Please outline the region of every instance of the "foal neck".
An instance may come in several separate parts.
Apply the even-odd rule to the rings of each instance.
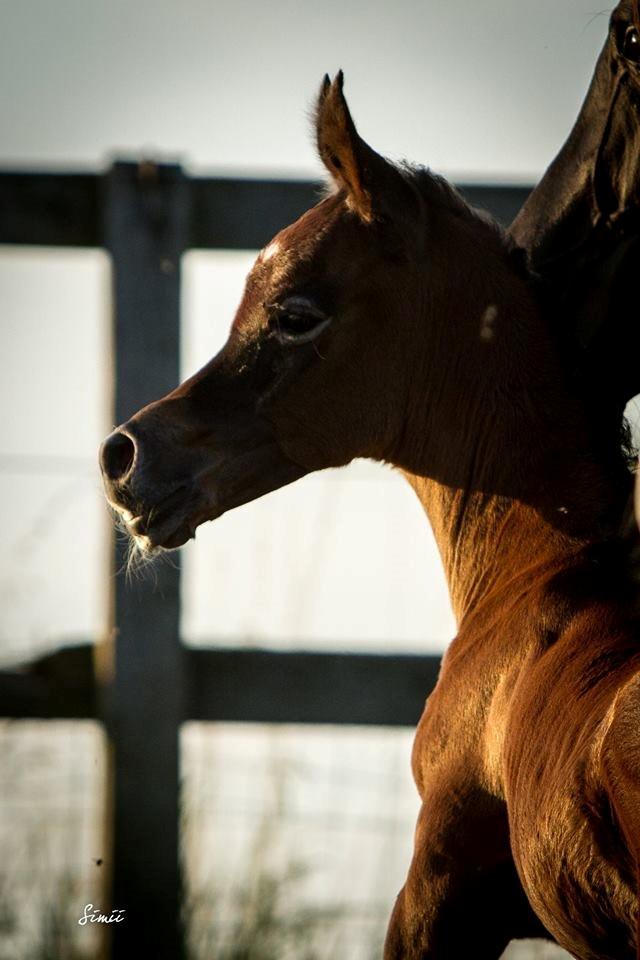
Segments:
[[[570,507],[563,507],[563,502],[572,502],[562,496],[555,499],[558,521],[545,515],[540,508],[513,497],[454,488],[420,475],[405,472],[428,516],[442,559],[453,609],[458,625],[491,598],[503,597],[512,591],[525,589],[547,571],[551,573],[560,570],[587,545],[600,539],[596,531],[592,536],[585,529],[581,534],[570,530]],[[598,527],[597,511],[594,511],[594,532]]]
[[[525,279],[519,275],[497,245],[490,261],[453,288],[447,303],[454,312],[424,347],[421,370],[412,371],[425,386],[420,404],[410,407],[411,427],[403,432],[402,446],[391,459],[403,470],[426,510],[439,546],[458,623],[485,598],[512,585],[529,571],[560,564],[588,544],[609,537],[616,528],[630,479],[622,458],[606,464],[594,453],[580,404],[569,385],[555,342]],[[447,360],[434,370],[433,357],[444,356]],[[458,241],[464,255],[464,236]]]

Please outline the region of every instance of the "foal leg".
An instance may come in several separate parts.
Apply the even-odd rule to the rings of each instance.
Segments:
[[[524,894],[509,851],[506,815],[502,810],[485,816],[476,808],[446,824],[440,815],[439,804],[425,803],[421,811],[416,832],[415,852],[406,882],[397,899],[389,925],[383,960],[455,960],[467,957],[476,960],[498,960],[512,939],[550,937],[531,909]],[[445,816],[446,821],[452,805],[450,800]]]

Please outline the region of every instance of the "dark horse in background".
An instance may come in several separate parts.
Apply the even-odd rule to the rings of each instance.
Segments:
[[[422,801],[411,868],[392,915],[385,948],[386,960],[496,960],[512,938],[550,934],[581,960],[637,960],[640,853],[640,614],[625,551],[615,533],[630,480],[620,451],[595,443],[582,396],[568,373],[540,297],[508,239],[490,222],[473,212],[444,181],[422,168],[393,166],[360,139],[348,110],[340,77],[323,85],[317,107],[317,146],[335,191],[275,238],[256,259],[225,348],[208,365],[167,396],[139,411],[106,440],[100,452],[106,495],[146,554],[184,544],[199,524],[313,471],[368,457],[401,469],[425,508],[438,542],[458,626],[416,735],[412,766]]]
[[[509,230],[517,244],[527,251],[531,268],[541,278],[544,294],[576,383],[586,403],[593,440],[605,450],[620,444],[625,404],[640,391],[640,299],[638,289],[640,266],[640,20],[637,0],[621,0],[611,15],[608,36],[598,61],[587,97],[569,138]]]

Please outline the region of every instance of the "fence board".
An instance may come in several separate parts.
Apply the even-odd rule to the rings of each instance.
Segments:
[[[186,648],[182,651],[183,698],[183,720],[232,722],[400,726],[414,727],[419,718],[426,698],[435,685],[440,666],[439,656],[382,655],[358,653],[331,653],[210,647],[198,649]],[[0,672],[0,716],[16,718],[99,718],[98,695],[94,682],[93,647],[87,644],[63,648],[19,670]]]
[[[89,644],[77,644],[56,650],[16,669],[0,671],[0,716],[15,719],[95,719],[98,715],[97,693],[94,679],[93,646]]]
[[[179,725],[184,715],[183,652],[179,635],[180,599],[179,554],[171,564],[159,565],[152,578],[125,579],[126,545],[115,539],[114,620],[116,627],[115,675],[109,690],[108,728],[114,745],[114,856],[113,907],[126,909],[128,922],[114,926],[114,956],[176,960],[183,954],[180,927],[179,812]],[[188,184],[179,167],[144,168],[123,163],[114,165],[104,184],[104,239],[113,261],[115,346],[115,423],[128,419],[137,409],[175,387],[179,381],[180,297],[180,263],[187,239],[189,204]]]
[[[189,650],[190,714],[193,719],[266,723],[339,724],[394,726],[415,726],[421,715],[426,697],[435,686],[441,658],[433,656],[388,656],[384,655],[250,650]]]
[[[281,228],[295,219],[318,200],[323,186],[319,182],[303,180],[212,178],[189,178],[190,214],[186,247],[209,249],[255,249],[260,247]],[[15,171],[0,171],[0,244],[20,244],[62,246],[102,246],[104,242],[100,207],[102,178],[96,174],[38,173]],[[514,218],[530,191],[529,187],[462,184],[459,188],[470,202],[489,211],[505,226]]]
[[[1,171],[0,176],[0,243],[6,244],[95,247],[101,245],[99,194],[100,178],[94,174],[11,171]]]

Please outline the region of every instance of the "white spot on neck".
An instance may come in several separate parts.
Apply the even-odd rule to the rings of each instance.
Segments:
[[[498,307],[494,304],[488,305],[481,318],[480,331],[480,338],[485,341],[489,341],[493,339],[495,335],[495,323],[498,316]]]
[[[263,250],[260,256],[260,260],[264,262],[268,261],[278,253],[280,249],[280,245],[278,241],[274,240],[265,248]]]

